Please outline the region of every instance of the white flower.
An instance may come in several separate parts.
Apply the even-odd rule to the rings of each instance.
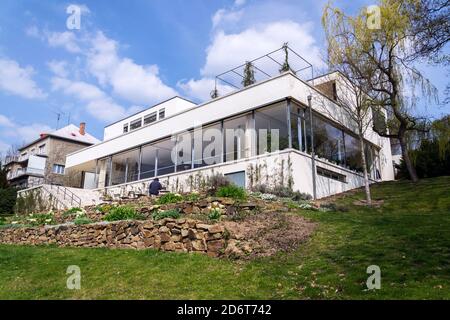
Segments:
[[[48,223],[52,221],[52,219],[46,219],[46,220],[44,221]]]
[[[30,218],[32,219],[28,219],[28,221],[32,222],[36,222],[37,220],[38,219]]]
[[[14,225],[18,224],[20,222],[18,221],[12,221],[11,224]]]

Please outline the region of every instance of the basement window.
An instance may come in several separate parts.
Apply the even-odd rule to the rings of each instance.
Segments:
[[[155,122],[157,119],[157,113],[155,112],[149,114],[144,117],[144,125],[145,125]]]
[[[338,181],[346,183],[346,176],[342,174],[320,167],[317,167],[317,174],[324,177]]]
[[[142,125],[142,119],[138,119],[133,121],[130,123],[130,130],[135,130],[141,127]]]

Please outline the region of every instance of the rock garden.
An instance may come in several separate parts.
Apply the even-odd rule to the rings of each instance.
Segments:
[[[248,258],[272,255],[280,251],[288,251],[294,249],[309,237],[315,228],[315,224],[295,214],[299,209],[329,211],[340,210],[323,203],[319,206],[308,200],[309,196],[282,190],[256,190],[249,192],[218,178],[219,182],[213,183],[205,190],[188,194],[165,193],[157,197],[142,196],[136,199],[123,199],[115,201],[105,198],[103,204],[82,208],[74,208],[63,211],[54,211],[23,214],[19,213],[0,221],[0,243],[15,244],[30,244],[34,245],[51,244],[62,246],[127,248],[143,249],[150,248],[167,251],[188,252],[200,252],[216,257]]]

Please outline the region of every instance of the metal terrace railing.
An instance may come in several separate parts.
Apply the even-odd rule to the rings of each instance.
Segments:
[[[255,83],[269,79],[279,74],[287,71],[291,71],[299,77],[308,80],[314,78],[314,73],[312,64],[310,63],[300,55],[289,47],[287,43],[282,46],[282,47],[236,67],[220,74],[215,77],[215,88],[211,93],[211,97],[214,98],[221,94],[230,92],[241,89],[244,87],[243,81],[245,77],[245,72],[246,66],[251,65],[254,76]]]

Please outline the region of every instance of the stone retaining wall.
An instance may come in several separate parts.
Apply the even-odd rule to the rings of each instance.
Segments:
[[[16,228],[0,230],[0,244],[17,244],[32,245],[55,244],[61,246],[94,247],[130,248],[139,249],[152,248],[166,251],[189,252],[201,252],[216,257],[225,253],[229,233],[225,231],[224,227],[218,224],[208,225],[198,221],[189,219],[170,219],[166,218],[158,221],[133,221],[103,222],[95,224],[83,225],[78,226],[73,224],[67,225],[39,227],[33,228]]]

